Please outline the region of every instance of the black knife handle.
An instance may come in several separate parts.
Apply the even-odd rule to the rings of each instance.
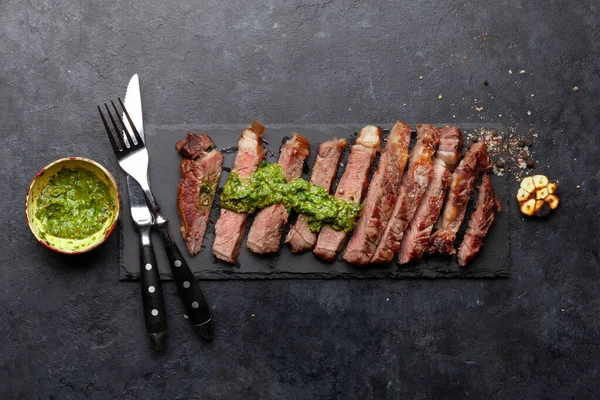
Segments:
[[[141,255],[140,276],[145,322],[152,346],[153,350],[161,350],[165,347],[167,336],[167,320],[163,294],[154,251],[151,242],[150,245],[142,244],[140,251]]]
[[[171,269],[182,301],[186,310],[186,313],[198,334],[205,339],[213,339],[214,324],[211,318],[210,311],[200,287],[178,247],[174,242],[167,227],[161,227],[161,233],[165,242],[165,246]]]

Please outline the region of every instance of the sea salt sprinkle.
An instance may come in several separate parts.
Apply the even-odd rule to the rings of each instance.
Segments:
[[[531,129],[525,129],[523,133],[517,133],[517,128],[511,127],[508,130],[508,137],[502,132],[489,128],[479,128],[466,133],[466,139],[472,143],[484,140],[487,146],[488,151],[493,167],[493,173],[498,176],[502,176],[507,172],[511,172],[519,182],[529,169],[533,168],[535,164],[530,150],[533,144],[530,137],[538,137]]]

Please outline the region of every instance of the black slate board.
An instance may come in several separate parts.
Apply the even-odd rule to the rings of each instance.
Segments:
[[[238,265],[232,266],[216,260],[211,251],[211,247],[214,237],[214,223],[218,215],[218,198],[213,209],[202,251],[194,257],[186,256],[190,267],[197,279],[290,279],[375,278],[492,278],[509,276],[509,247],[507,230],[508,194],[506,178],[492,176],[492,182],[503,207],[491,229],[481,252],[468,268],[459,268],[455,257],[429,257],[412,266],[399,266],[395,260],[389,264],[364,267],[349,265],[338,256],[338,260],[332,264],[322,262],[309,253],[294,255],[284,244],[277,255],[261,256],[251,253],[243,243]],[[188,253],[179,230],[180,223],[176,208],[176,196],[179,179],[179,163],[181,158],[174,148],[176,142],[184,138],[187,131],[210,134],[218,149],[225,149],[224,169],[219,187],[225,183],[235,155],[235,148],[241,132],[247,125],[203,125],[183,126],[145,126],[146,142],[150,156],[150,167],[149,171],[153,192],[170,222],[171,230],[182,253]],[[307,162],[308,167],[313,165],[318,144],[335,136],[352,139],[364,124],[321,124],[296,126],[289,124],[268,125],[263,138],[268,152],[266,158],[267,162],[277,162],[279,146],[295,130],[311,142],[311,155]],[[139,261],[138,236],[130,219],[128,200],[126,194],[125,174],[120,174],[119,179],[122,196],[123,211],[120,222],[120,280],[134,280],[139,278]],[[172,278],[160,237],[156,233],[153,238],[161,278],[168,281]],[[505,127],[498,124],[457,124],[465,133],[483,127],[497,130],[507,137]],[[391,128],[392,124],[377,124],[385,130]],[[305,176],[308,180],[308,171],[305,167]]]

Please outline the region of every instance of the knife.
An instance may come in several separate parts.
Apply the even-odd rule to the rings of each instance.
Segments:
[[[143,305],[146,328],[149,334],[152,347],[155,350],[161,350],[165,347],[167,336],[167,321],[163,294],[155,256],[150,233],[153,222],[153,217],[147,206],[144,192],[136,181],[127,175],[127,183],[131,216],[135,226],[140,235],[140,278],[142,293]]]
[[[176,244],[168,228],[168,220],[158,211],[154,216],[153,228],[159,231],[163,239],[171,270],[181,299],[186,309],[186,314],[198,334],[205,339],[212,339],[213,335],[214,325],[208,306],[204,298],[202,291],[183,256]],[[130,81],[127,90],[124,103],[132,121],[135,125],[142,140],[144,140],[144,134],[142,108],[138,74],[134,74]],[[125,127],[130,128],[128,120]],[[124,122],[128,119],[123,117]]]

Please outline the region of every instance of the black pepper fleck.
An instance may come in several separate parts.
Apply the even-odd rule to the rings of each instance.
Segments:
[[[479,140],[479,138],[477,137],[473,137],[472,140],[473,143],[477,143]]]
[[[527,158],[526,162],[526,166],[531,169],[534,168],[535,164],[533,159],[531,158]]]
[[[532,145],[532,141],[530,140],[525,140],[524,142],[527,147],[531,147]]]
[[[500,169],[503,169],[505,165],[505,164],[502,160],[498,160],[496,163],[496,167]]]
[[[489,84],[488,80],[486,80],[482,83],[486,86],[490,85]]]
[[[522,140],[518,140],[516,144],[518,146],[516,147],[521,147],[521,148],[525,146],[525,142]]]

